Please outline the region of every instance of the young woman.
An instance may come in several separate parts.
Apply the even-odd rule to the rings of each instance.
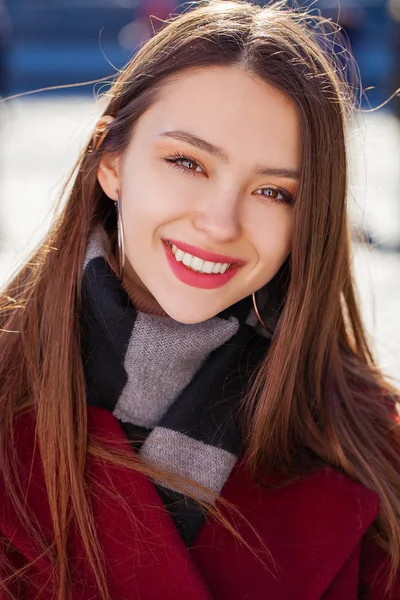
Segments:
[[[175,18],[143,47],[111,87],[105,112],[78,164],[64,207],[46,241],[5,290],[1,315],[0,524],[1,598],[86,599],[295,600],[377,600],[400,598],[400,465],[396,394],[381,377],[368,348],[354,292],[346,211],[346,118],[350,95],[332,59],[321,49],[326,43],[316,21],[278,6],[259,7],[247,2],[211,0]]]

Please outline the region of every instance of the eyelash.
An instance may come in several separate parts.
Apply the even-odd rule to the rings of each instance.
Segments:
[[[184,156],[178,153],[177,153],[169,157],[164,157],[164,159],[168,164],[174,168],[177,168],[182,171],[188,174],[196,175],[196,172],[192,170],[182,166],[178,161],[187,161],[192,162],[199,166],[203,168],[198,162],[198,161],[188,155]]]
[[[179,161],[184,161],[193,162],[197,166],[203,167],[197,160],[192,157],[188,155],[184,155],[177,153],[168,157],[163,157],[167,164],[173,168],[176,168],[185,173],[191,175],[195,176],[201,174],[188,168],[181,165]],[[285,203],[289,205],[293,205],[293,197],[286,189],[277,187],[266,187],[264,188],[259,188],[262,190],[271,190],[278,193],[282,195],[282,199],[271,199],[277,203]],[[257,194],[259,195],[268,198],[268,196],[264,196],[264,194]]]

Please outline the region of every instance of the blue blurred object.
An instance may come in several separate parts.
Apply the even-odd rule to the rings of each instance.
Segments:
[[[72,84],[114,75],[116,70],[123,66],[142,43],[170,12],[179,10],[178,0],[8,0],[8,9],[14,25],[14,38],[9,63],[11,78],[9,82],[10,93],[18,93],[45,87]],[[339,9],[339,0],[297,0],[296,5],[309,6],[312,11],[319,10],[326,16],[339,21],[348,34],[353,52],[360,68],[364,88],[373,87],[363,99],[363,107],[376,106],[385,100],[394,90],[398,81],[399,25],[392,19],[386,0],[341,0]],[[92,93],[92,85],[81,88],[71,88],[74,93],[78,91]],[[266,0],[252,0],[257,4],[265,4]],[[155,19],[150,20],[150,15],[155,15]]]
[[[147,0],[9,0],[9,11],[14,24],[14,37],[13,50],[10,57],[11,93],[17,93],[46,87],[72,84],[114,75],[116,70],[120,68],[127,62],[141,40],[137,38],[133,44],[122,43],[120,33],[142,13]],[[92,93],[92,86],[87,86],[80,91]],[[80,88],[72,88],[73,93],[77,92]],[[158,9],[154,1],[152,1],[153,8]]]
[[[8,58],[10,49],[12,34],[12,27],[10,18],[6,7],[3,0],[0,0],[0,97],[6,94],[8,90],[8,76],[9,72],[8,63]]]
[[[391,17],[387,0],[325,0],[320,0],[317,4],[313,5],[321,10],[322,14],[339,23],[346,33],[350,42],[350,48],[356,60],[361,74],[363,93],[361,105],[363,109],[376,107],[385,101],[396,90],[396,70],[398,69],[396,53],[396,39],[398,35],[398,25]]]

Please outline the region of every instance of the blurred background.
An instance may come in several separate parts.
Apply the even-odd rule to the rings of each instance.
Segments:
[[[0,96],[11,99],[0,103],[0,287],[4,286],[35,244],[39,243],[50,224],[56,202],[82,146],[89,138],[101,109],[100,95],[105,92],[111,79],[170,13],[177,13],[187,7],[174,0],[0,0]],[[387,374],[400,381],[400,97],[395,97],[380,110],[370,111],[386,101],[400,86],[400,0],[316,0],[311,8],[340,23],[358,63],[364,92],[360,96],[360,109],[352,121],[349,134],[351,186],[350,193],[350,211],[354,235],[354,265],[365,322],[379,363]],[[49,86],[59,89],[29,93]],[[100,83],[79,84],[104,78]],[[334,49],[344,56],[338,43]]]

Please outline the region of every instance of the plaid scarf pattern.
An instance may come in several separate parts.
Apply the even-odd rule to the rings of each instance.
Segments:
[[[86,382],[88,404],[108,410],[118,419],[132,445],[144,461],[204,485],[218,496],[243,450],[240,427],[240,404],[251,376],[268,350],[270,340],[259,325],[249,296],[211,319],[197,324],[182,324],[169,317],[161,317],[137,311],[109,264],[110,244],[105,230],[98,225],[90,237],[83,268],[81,322],[82,355]],[[177,490],[153,481],[187,547],[192,543],[206,516],[199,504]]]

